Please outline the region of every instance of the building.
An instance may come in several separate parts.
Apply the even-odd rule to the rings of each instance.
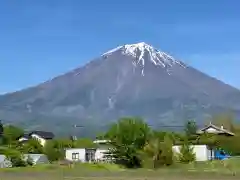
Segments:
[[[23,143],[29,140],[30,138],[31,140],[31,136],[28,134],[24,134],[24,135],[18,138],[18,141]]]
[[[24,154],[24,159],[25,161],[30,160],[32,160],[30,161],[34,164],[32,165],[43,164],[48,164],[49,162],[49,161],[46,155],[44,154]]]
[[[80,162],[94,162],[95,160],[95,158],[96,148],[70,148],[65,150],[65,159],[69,161]]]
[[[192,145],[191,148],[193,148],[193,153],[194,153],[196,157],[196,161],[205,161],[212,160],[214,157],[214,151],[210,149],[207,145]],[[181,146],[177,145],[175,146],[173,146],[173,152],[177,154],[180,153]]]
[[[19,142],[25,142],[29,140],[30,139],[34,139],[38,140],[41,145],[44,146],[47,140],[50,140],[54,138],[54,134],[52,132],[38,131],[32,131],[32,132],[25,134],[22,136],[18,138]]]
[[[0,155],[0,168],[7,168],[12,167],[12,165],[11,161],[9,161],[5,155]]]
[[[109,156],[107,156],[109,153],[109,141],[107,140],[96,140],[92,142],[95,144],[97,144],[97,148],[69,148],[65,150],[65,159],[69,161],[86,162],[107,162],[111,161],[111,157],[110,159]]]
[[[219,127],[215,125],[214,125],[210,122],[211,123],[207,126],[203,128],[198,130],[197,133],[198,134],[200,135],[201,134],[207,133],[221,135],[228,136],[232,136],[236,135],[232,132],[231,132],[223,127],[224,126]]]

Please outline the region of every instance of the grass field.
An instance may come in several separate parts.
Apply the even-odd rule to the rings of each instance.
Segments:
[[[210,162],[206,163],[202,163],[183,165],[179,165],[177,164],[170,167],[163,168],[156,170],[139,169],[135,170],[127,170],[119,167],[115,165],[103,164],[77,164],[73,167],[54,165],[48,165],[32,167],[22,168],[18,168],[0,169],[0,180],[62,180],[66,179],[73,180],[115,180],[196,180],[223,180],[240,179],[240,159],[233,160],[227,160],[223,162],[217,161]]]

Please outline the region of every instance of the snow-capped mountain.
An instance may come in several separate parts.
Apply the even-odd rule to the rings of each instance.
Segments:
[[[164,68],[169,72],[169,70],[172,66],[177,65],[179,65],[183,67],[187,66],[185,65],[180,61],[176,60],[171,56],[167,54],[156,49],[150,45],[149,45],[144,42],[139,42],[141,43],[132,44],[128,44],[121,46],[118,47],[106,52],[101,56],[107,57],[114,53],[118,51],[120,51],[122,55],[130,56],[133,58],[132,63],[135,67],[139,65],[142,69],[142,75],[144,75],[144,69],[146,61],[149,61],[155,65]]]
[[[32,129],[47,129],[56,132],[64,132],[69,134],[72,130],[72,125],[76,124],[86,127],[80,130],[83,133],[89,133],[89,129],[94,130],[104,129],[111,122],[122,116],[140,116],[144,118],[153,126],[157,128],[163,125],[182,125],[187,119],[196,119],[200,124],[214,114],[231,111],[240,117],[240,91],[187,65],[167,54],[145,43],[140,43],[123,45],[106,52],[84,66],[75,69],[60,76],[56,77],[37,86],[25,89],[21,91],[0,96],[0,119],[22,125]]]

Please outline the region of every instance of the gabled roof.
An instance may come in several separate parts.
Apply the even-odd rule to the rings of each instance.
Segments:
[[[53,139],[54,138],[54,134],[52,132],[38,131],[33,131],[29,134],[30,136],[34,134],[40,136],[41,138],[48,139]]]
[[[32,137],[28,135],[30,134],[28,133],[24,133],[24,134],[18,137],[17,140],[24,138],[25,139],[30,139]]]
[[[228,134],[234,136],[235,134],[234,133],[227,130],[222,127],[224,126],[220,127],[219,127],[215,125],[210,122],[211,123],[207,126],[197,131],[197,134],[201,134],[205,132],[207,129],[212,128],[216,129],[218,131],[223,134]]]

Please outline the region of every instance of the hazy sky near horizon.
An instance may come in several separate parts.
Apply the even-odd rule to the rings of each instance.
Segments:
[[[106,51],[122,44],[129,44],[143,41],[154,46],[158,49],[162,50],[204,72],[236,87],[240,88],[239,74],[238,70],[240,66],[240,1],[236,0],[229,1],[225,0],[212,1],[206,0],[197,1],[187,0],[154,0],[142,1],[130,0],[112,1],[108,0],[96,1],[90,0],[86,1],[72,0],[43,0],[39,1],[27,0],[2,0],[0,6],[0,94],[17,90],[32,86],[73,69],[84,64],[94,58],[99,56]]]

